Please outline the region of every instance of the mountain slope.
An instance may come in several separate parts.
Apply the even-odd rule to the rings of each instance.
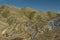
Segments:
[[[50,28],[48,26],[49,24],[48,24],[50,20],[54,18],[60,17],[60,14],[57,14],[56,12],[40,12],[31,8],[17,8],[13,6],[9,6],[9,5],[2,5],[0,6],[0,27],[1,29],[0,29],[0,34],[2,38],[1,39],[5,40],[4,38],[7,37],[6,40],[8,39],[8,40],[12,40],[13,39],[15,40],[14,38],[19,37],[22,38],[21,40],[35,40],[36,39],[36,40],[39,40],[39,36],[42,37],[41,40],[44,40],[42,36],[40,36],[42,34],[42,35],[45,35],[45,33],[46,31],[49,31]],[[7,36],[8,36],[8,37]],[[44,37],[45,37],[45,36]],[[38,38],[38,39],[37,39]],[[46,40],[47,40],[47,39]]]

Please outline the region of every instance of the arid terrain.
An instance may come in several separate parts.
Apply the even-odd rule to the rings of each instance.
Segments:
[[[59,13],[50,11],[46,12],[42,11],[38,11],[32,8],[27,7],[23,8],[18,8],[14,6],[8,5],[0,5],[0,40],[60,40],[60,14]]]

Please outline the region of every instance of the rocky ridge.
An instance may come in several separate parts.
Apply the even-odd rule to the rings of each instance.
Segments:
[[[55,32],[55,30],[58,29],[56,28],[56,29],[52,29],[52,25],[54,27],[56,26],[54,24],[56,24],[57,25],[56,27],[58,26],[60,26],[60,21],[58,21],[58,23],[56,23],[57,21],[56,22],[54,21],[56,19],[56,20],[60,20],[60,14],[56,13],[56,12],[51,12],[49,11],[49,12],[42,12],[42,11],[38,11],[31,8],[17,8],[13,6],[9,6],[9,5],[2,5],[0,6],[0,40],[5,40],[6,39],[6,40],[54,40],[54,38],[52,34],[54,34],[54,33],[51,33],[52,31]],[[51,22],[54,22],[53,24],[51,23],[51,26],[50,26],[50,20]],[[50,28],[51,27],[51,30],[49,30]],[[48,38],[47,35],[50,37]],[[49,35],[51,33],[51,36]],[[59,25],[57,25],[57,24],[59,24]],[[46,34],[48,34],[46,35]],[[59,18],[59,19],[58,19]],[[53,25],[54,25],[54,26]],[[57,32],[58,33],[58,32]],[[60,33],[59,33],[60,34]],[[55,35],[54,35],[55,36]],[[46,37],[47,37],[47,38]],[[52,38],[53,37],[53,38]],[[20,39],[19,39],[20,38]]]

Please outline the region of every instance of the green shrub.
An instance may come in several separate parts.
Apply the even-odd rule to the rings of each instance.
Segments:
[[[2,13],[1,15],[5,18],[9,16],[9,11]]]

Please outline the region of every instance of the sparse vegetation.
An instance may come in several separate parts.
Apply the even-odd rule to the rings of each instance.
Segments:
[[[2,21],[0,22],[1,29],[0,29],[0,36],[1,37],[0,40],[4,39],[3,40],[9,40],[12,39],[12,40],[23,40],[23,39],[26,39],[26,40],[60,40],[60,28],[59,27],[60,27],[60,24],[59,27],[55,27],[54,29],[49,30],[48,25],[50,20],[52,20],[53,18],[57,18],[58,17],[60,18],[60,14],[57,14],[56,12],[51,12],[49,11],[49,12],[37,12],[37,11],[31,8],[21,8],[21,9],[17,8],[11,6],[11,7],[9,6],[8,7],[4,5],[4,6],[1,6],[0,10],[1,9],[0,15],[1,16],[0,19],[1,19],[0,21]],[[57,22],[55,22],[55,25],[57,23],[57,25],[60,23],[60,21],[58,21],[58,23]],[[6,37],[6,35],[8,34],[8,36]],[[3,21],[3,20],[5,20]],[[54,23],[53,23],[54,24]],[[54,27],[54,26],[53,26]],[[3,30],[2,30],[3,29]],[[3,33],[3,34],[2,33]],[[6,33],[7,33],[7,34]],[[6,35],[5,34],[6,34]]]

